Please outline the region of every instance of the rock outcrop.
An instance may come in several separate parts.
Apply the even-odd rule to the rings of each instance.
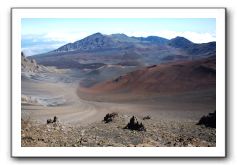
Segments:
[[[58,117],[56,116],[55,115],[53,119],[47,119],[47,124],[60,122],[58,121]]]
[[[112,114],[109,113],[107,114],[105,115],[107,116],[105,116],[103,121],[106,123],[112,122],[115,117],[119,115],[116,113],[110,113]]]
[[[132,119],[131,117],[130,121],[125,128],[126,129],[134,130],[139,131],[146,131],[146,130],[142,122],[140,124],[138,121],[136,117],[132,116]]]
[[[201,118],[197,124],[198,125],[205,125],[207,127],[216,128],[216,111],[212,113],[210,113],[206,116],[201,117]]]
[[[35,59],[31,59],[26,57],[22,51],[21,54],[21,71],[24,72],[32,73],[47,72],[54,72],[57,70],[52,68],[46,67],[42,65],[37,64],[36,60]]]

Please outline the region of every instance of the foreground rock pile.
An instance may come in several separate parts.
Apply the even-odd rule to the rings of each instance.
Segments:
[[[197,147],[201,146],[206,147],[211,146],[215,146],[216,142],[216,129],[198,125],[193,122],[183,122],[160,120],[149,119],[143,120],[143,116],[130,116],[121,114],[117,114],[112,117],[112,121],[106,122],[104,120],[84,126],[75,127],[69,124],[61,123],[57,117],[50,120],[50,122],[41,123],[29,120],[22,120],[22,128],[21,133],[22,137],[21,142],[22,146],[41,146],[60,147],[58,146],[67,147],[106,147],[110,146],[115,147]],[[141,122],[146,131],[140,130],[125,129],[134,118],[134,124],[138,123],[140,126]]]

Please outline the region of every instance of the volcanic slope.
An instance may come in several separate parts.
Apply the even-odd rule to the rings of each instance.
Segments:
[[[210,58],[191,61],[175,62],[157,65],[153,65],[145,68],[134,71],[124,75],[118,77],[112,80],[101,83],[95,85],[90,88],[85,88],[81,90],[91,93],[96,93],[100,94],[105,93],[144,93],[157,94],[161,93],[165,94],[170,93],[179,93],[191,91],[195,91],[212,88],[215,88],[216,84],[216,63],[215,56],[208,57]]]

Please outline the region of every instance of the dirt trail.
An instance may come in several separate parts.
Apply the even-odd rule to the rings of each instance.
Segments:
[[[112,101],[107,102],[94,99],[95,96],[91,95],[88,100],[83,94],[78,94],[78,79],[70,79],[69,75],[63,74],[61,75],[45,75],[39,79],[35,79],[37,75],[32,79],[22,79],[22,95],[30,98],[38,101],[29,103],[29,102],[22,103],[22,118],[28,118],[46,123],[47,119],[55,116],[59,117],[60,121],[66,123],[70,123],[74,125],[83,125],[102,120],[105,115],[110,112],[115,112],[122,113],[126,115],[130,115],[143,116],[150,115],[154,117],[158,120],[161,119],[191,121],[197,121],[204,115],[215,110],[215,104],[209,102],[213,101],[212,92],[203,93],[199,92],[195,95],[192,93],[188,95],[171,96],[151,98],[146,100],[142,99],[134,101],[116,102],[112,100],[120,100],[115,96],[109,96]],[[108,96],[103,95],[102,97],[108,98]]]

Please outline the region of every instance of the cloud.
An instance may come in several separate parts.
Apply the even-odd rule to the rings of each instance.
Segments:
[[[46,34],[42,37],[44,38],[52,41],[58,41],[70,43],[70,42],[74,42],[80,39],[87,37],[89,34],[90,36],[90,34],[83,32],[77,33],[79,32],[73,32],[69,33],[63,32],[51,32]]]
[[[72,33],[54,32],[50,32],[52,33],[42,34],[32,34],[22,35],[21,43],[22,51],[24,51],[27,57],[28,56],[44,53],[51,51],[58,48],[63,45],[64,45],[68,43],[74,42],[87,36],[91,34],[84,33],[70,32]]]
[[[216,41],[216,38],[214,34],[206,33],[201,33],[186,31],[186,32],[168,31],[160,31],[156,32],[150,32],[152,33],[144,32],[131,32],[126,35],[140,37],[140,36],[145,37],[150,36],[152,35],[161,37],[169,39],[176,38],[174,37],[180,36],[184,37],[195,43],[205,43],[213,41]]]
[[[60,41],[56,41],[52,40],[49,38],[47,38],[43,35],[23,35],[21,41],[21,48],[23,52],[24,52],[26,56],[29,56],[44,53],[51,51],[67,43],[67,42]]]
[[[58,47],[62,46],[62,44],[52,43],[52,41],[49,45],[49,43],[42,43],[35,45],[28,46],[24,47],[21,48],[21,52],[22,50],[26,56],[28,56],[40,54],[48,52],[58,48]]]
[[[216,40],[215,35],[208,33],[202,33],[192,32],[188,31],[184,32],[166,31],[161,31],[163,32],[158,32],[159,36],[168,38],[169,39],[174,38],[178,36],[181,36],[186,38],[195,43],[204,43],[214,41]]]

